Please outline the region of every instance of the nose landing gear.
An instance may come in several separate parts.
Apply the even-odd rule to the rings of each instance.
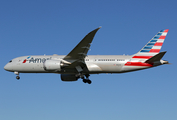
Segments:
[[[18,81],[20,79],[19,74],[18,72],[15,72],[13,73],[17,75],[16,78]]]
[[[16,79],[19,80],[21,78],[18,76],[16,76]]]

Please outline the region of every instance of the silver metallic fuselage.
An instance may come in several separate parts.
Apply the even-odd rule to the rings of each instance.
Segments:
[[[125,65],[126,63],[131,61],[132,56],[122,55],[88,55],[85,59],[86,67],[87,65],[88,70],[84,70],[83,73],[91,74],[108,73],[120,73],[127,72],[144,69],[151,67],[153,66],[137,66]],[[60,61],[64,58],[64,55],[52,55],[36,56],[31,55],[29,59],[29,56],[24,56],[16,58],[12,60],[8,63],[5,65],[4,69],[8,71],[22,73],[54,73],[65,74],[72,73],[76,70],[68,69],[64,69],[52,71],[49,71],[44,69],[44,65],[45,61],[49,60],[53,60]],[[138,60],[133,62],[142,62],[144,61],[140,61],[140,59],[136,59]]]

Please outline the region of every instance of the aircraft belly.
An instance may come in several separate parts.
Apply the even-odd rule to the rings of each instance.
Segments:
[[[145,66],[123,66],[122,71],[123,72],[127,72],[139,70],[150,68],[151,67]]]

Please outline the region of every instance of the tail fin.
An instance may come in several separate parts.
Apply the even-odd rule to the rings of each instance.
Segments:
[[[164,41],[169,29],[164,29],[166,30],[162,30],[155,35],[140,51],[138,53],[134,54],[135,55],[131,58],[145,59],[149,59],[159,53],[163,44]]]

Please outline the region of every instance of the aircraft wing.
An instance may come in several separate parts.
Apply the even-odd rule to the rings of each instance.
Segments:
[[[93,39],[96,33],[101,27],[100,27],[96,29],[87,34],[70,53],[63,58],[63,63],[64,63],[66,67],[64,68],[74,68],[75,70],[75,67],[78,72],[82,71],[85,66],[86,68],[85,60],[84,60],[87,55],[88,51],[89,50]]]

